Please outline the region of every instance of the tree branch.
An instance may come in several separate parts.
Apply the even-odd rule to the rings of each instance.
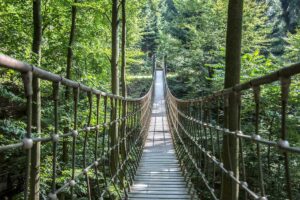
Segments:
[[[110,60],[109,54],[108,56],[105,52],[104,54],[110,63],[111,63],[111,58]]]
[[[108,13],[103,13],[103,14],[110,23],[113,22],[111,20],[107,14]]]

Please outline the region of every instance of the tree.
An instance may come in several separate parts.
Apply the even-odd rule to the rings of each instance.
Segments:
[[[42,25],[41,4],[41,0],[33,0],[33,33],[32,48],[34,63],[38,66],[40,66],[41,60],[41,53],[42,31]],[[39,199],[39,194],[40,176],[39,171],[40,173],[40,142],[36,142],[32,149],[31,162],[31,174],[30,185],[31,183],[30,199]],[[33,77],[33,103],[32,110],[33,114],[32,119],[32,125],[36,127],[36,132],[39,136],[41,133],[41,102],[40,85],[40,81],[37,77]]]
[[[143,52],[147,53],[149,58],[153,58],[152,57],[155,53],[158,46],[158,36],[159,38],[158,31],[158,20],[159,20],[157,15],[158,13],[158,1],[148,0],[148,2],[145,8],[144,8],[147,21],[146,19],[145,24],[146,22],[145,27],[143,34],[143,37],[141,43]]]
[[[126,0],[122,0],[122,59],[121,74],[122,92],[122,96],[125,97],[127,96],[126,79],[126,33]]]
[[[119,52],[119,48],[118,44],[119,42],[118,35],[119,23],[118,14],[118,10],[119,0],[112,0],[112,9],[111,30],[111,39],[112,37],[111,44],[111,90],[113,94],[118,95],[119,95],[119,81],[118,72]],[[118,166],[117,162],[118,158],[118,148],[116,148],[112,151],[111,162],[111,169],[113,174],[115,174],[117,170]],[[114,123],[111,128],[111,133],[110,133],[111,140],[111,144],[112,148],[116,143],[117,145],[118,137],[118,124]],[[116,120],[117,118],[117,101],[113,102],[111,102],[112,108],[112,120]]]
[[[242,25],[243,7],[243,1],[239,0],[229,0],[228,9],[227,33],[226,36],[226,60],[225,77],[224,88],[232,87],[240,82],[241,58]],[[232,171],[234,176],[239,180],[239,166],[238,162],[239,154],[239,142],[238,138],[232,135],[224,135],[223,140],[223,144],[222,159],[224,166],[228,171]],[[237,131],[239,128],[239,105],[239,94],[231,93],[228,100],[228,106],[224,113],[225,119],[225,128],[227,128],[231,131]],[[222,174],[221,199],[224,200],[237,200],[239,196],[239,186],[232,178],[225,174]]]
[[[106,91],[110,90],[111,83],[109,59],[111,55],[111,12],[112,0],[105,0],[100,2],[96,0],[87,1],[70,0],[66,1],[44,1],[40,7],[38,18],[33,19],[36,21],[43,18],[43,26],[31,26],[33,17],[38,16],[33,13],[32,5],[42,1],[0,0],[0,52],[6,54],[67,78],[75,80],[91,87]],[[0,129],[1,145],[12,141],[12,137],[23,138],[25,123],[23,89],[22,84],[19,80],[19,73],[1,69],[1,79],[0,90],[1,108],[3,104],[2,97],[6,95],[7,99],[14,102],[13,112],[18,112],[18,116],[10,116],[0,119]],[[147,0],[134,0],[126,3],[127,9],[131,11],[126,13],[126,24],[125,55],[123,60],[129,73],[146,75],[146,70],[142,72],[136,70],[136,66],[144,66],[143,53],[140,49],[141,44],[142,32],[145,28],[142,10]],[[53,102],[49,94],[52,89],[48,81],[41,81],[41,93],[43,106],[42,110],[43,116],[41,120],[42,131],[39,137],[49,137],[53,129]],[[52,167],[51,159],[52,154],[50,142],[43,150],[43,158],[41,156],[40,179],[31,179],[32,184],[38,185],[38,181],[41,180],[40,197],[46,199],[49,192],[49,181],[52,175],[48,172]],[[67,97],[59,102],[60,122],[61,127],[68,127],[73,121],[73,108],[66,105],[71,94],[62,90],[66,87],[62,87],[59,94]],[[58,151],[60,162],[57,163],[57,187],[61,186],[71,173],[70,168],[70,159],[66,162],[62,162],[67,160],[62,153],[70,157],[70,152],[63,151]],[[23,158],[24,152],[16,151],[13,157],[9,157],[7,152],[3,158],[1,153],[1,160],[6,159],[13,163],[9,170],[10,175],[21,179],[20,172],[23,168],[22,161],[14,163],[16,157]],[[132,85],[137,85],[136,95],[141,95],[137,91],[146,91],[151,83],[151,79],[146,78],[148,84],[133,84],[138,80],[128,78],[129,97],[133,92]],[[78,127],[83,127],[86,122],[84,117],[89,108],[82,108],[87,99],[80,98],[78,105],[81,109],[78,113],[82,120],[78,120]],[[81,193],[74,189],[75,194],[81,197],[86,196],[86,182],[81,178],[78,182],[78,188],[82,188]],[[81,157],[76,160],[75,171],[82,170],[82,166],[79,166]],[[22,183],[13,182],[8,186],[17,187],[22,190]],[[31,177],[35,176],[34,172],[38,172],[38,168],[34,169],[37,165],[32,164]],[[92,194],[95,177],[89,176]],[[70,191],[65,190],[63,194],[66,199],[70,198]],[[8,95],[2,91],[13,87],[12,92]],[[34,125],[33,129],[34,137],[39,126]],[[87,145],[87,152],[91,151],[93,145]],[[57,146],[64,145],[65,136]],[[5,124],[7,120],[10,124],[10,132]],[[82,144],[78,144],[78,150],[82,150]],[[96,120],[93,112],[92,123]],[[39,196],[36,192],[30,192],[36,195],[35,199]],[[121,59],[118,65],[121,69]],[[144,83],[143,79],[137,81]],[[121,11],[120,0],[118,3]],[[69,105],[74,105],[71,100]],[[74,10],[78,10],[76,16]],[[1,115],[4,110],[0,109]],[[3,141],[2,137],[8,138]],[[33,31],[35,35],[29,34]],[[126,75],[122,81],[126,80]],[[15,98],[10,98],[11,94]],[[62,112],[67,110],[70,112]],[[119,87],[119,84],[114,84]]]
[[[78,1],[79,0],[74,0],[74,3],[72,6],[71,19],[72,17],[71,23],[71,27],[70,32],[68,49],[67,56],[67,60],[66,77],[67,79],[71,79],[71,70],[73,62],[73,47],[75,40],[76,28],[76,24],[77,6],[75,5]],[[65,96],[67,100],[69,97],[69,90],[66,90]]]
[[[73,63],[73,46],[75,41],[76,29],[76,24],[77,6],[75,5],[78,1],[79,0],[74,0],[74,4],[72,5],[71,18],[71,26],[69,36],[69,43],[67,49],[67,59],[66,74],[66,78],[68,79],[72,79],[71,72],[72,67]],[[66,162],[68,161],[68,143],[64,138],[63,145],[63,161]],[[67,105],[70,99],[70,89],[67,87],[65,91],[65,97]],[[66,127],[64,132],[68,132],[70,128]],[[67,106],[67,109],[69,109],[69,106]],[[70,124],[68,123],[67,122],[68,125],[67,126]]]
[[[126,29],[126,0],[122,0],[122,56],[121,77],[122,92],[122,96],[126,98],[127,96],[126,74],[126,34],[127,36]],[[121,153],[123,161],[125,158],[126,160],[126,141],[124,141],[122,146],[121,147]],[[125,117],[127,113],[127,104],[124,100],[122,103],[123,104],[122,109],[122,117]],[[126,124],[124,120],[122,123],[122,128],[121,137],[123,138],[126,131]]]
[[[300,58],[300,30],[299,28],[295,34],[288,34],[287,40],[288,44],[287,49],[286,47],[286,52],[285,57],[287,61],[287,62],[292,63],[299,62]]]
[[[296,29],[299,22],[298,22],[300,15],[300,2],[297,0],[279,0],[281,1],[283,13],[282,16],[286,26],[286,30],[292,33],[296,33]]]

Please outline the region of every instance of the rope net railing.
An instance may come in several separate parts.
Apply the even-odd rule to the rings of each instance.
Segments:
[[[167,115],[177,154],[183,169],[187,172],[186,176],[193,184],[199,195],[200,199],[222,199],[221,186],[225,176],[230,179],[231,183],[238,184],[239,199],[299,199],[299,192],[300,178],[299,174],[300,156],[300,142],[295,138],[300,130],[290,130],[288,126],[288,116],[293,114],[297,116],[298,108],[288,106],[288,100],[296,102],[299,95],[299,82],[300,64],[296,64],[269,74],[218,92],[197,99],[183,100],[173,96],[166,82],[166,93]],[[231,94],[235,98],[238,105],[238,130],[228,130],[228,120],[229,98]],[[233,140],[237,141],[238,147],[237,155],[231,155],[230,148],[237,148],[224,137],[229,137]],[[233,159],[238,159],[238,173],[233,173]],[[225,167],[223,157],[226,150],[228,155],[229,168]],[[288,137],[288,130],[296,132],[294,138]],[[270,120],[273,128],[268,127],[267,131],[263,129]]]
[[[34,199],[38,181],[34,180],[38,178],[45,185],[48,199],[57,199],[63,194],[65,199],[77,199],[81,197],[88,199],[119,199],[126,198],[128,188],[132,183],[141,155],[150,121],[152,105],[152,86],[146,95],[140,98],[126,98],[100,91],[33,66],[19,61],[4,55],[0,55],[0,67],[15,71],[20,74],[24,88],[24,98],[26,98],[26,132],[23,138],[18,142],[0,146],[0,154],[20,150],[25,154],[26,161],[21,168],[25,171],[24,192],[23,199]],[[38,90],[49,89],[43,93],[50,104],[44,105],[50,107],[47,114],[52,115],[51,128],[43,126],[40,134],[36,133],[33,124],[33,107],[34,103],[32,82],[34,78],[39,79],[49,87],[39,87]],[[44,170],[50,175],[46,177],[36,174],[36,165],[31,162],[39,158],[41,167],[46,161],[49,168],[37,170]],[[66,141],[69,159],[63,160],[62,151]],[[32,152],[37,144],[41,145],[41,156]],[[63,128],[63,114],[67,114],[71,119]],[[65,89],[69,89],[72,99],[63,99]]]

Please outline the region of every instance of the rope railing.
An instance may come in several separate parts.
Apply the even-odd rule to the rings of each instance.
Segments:
[[[242,199],[259,199],[261,200],[283,198],[281,199],[297,199],[299,182],[297,178],[293,179],[291,172],[291,166],[290,157],[293,156],[293,162],[298,162],[295,167],[299,166],[300,156],[300,146],[295,142],[290,142],[287,131],[288,101],[292,78],[300,73],[300,64],[295,64],[269,74],[235,86],[235,87],[225,89],[200,98],[185,100],[179,99],[172,95],[165,78],[167,114],[173,139],[175,144],[175,148],[182,166],[188,173],[187,178],[191,180],[201,199],[221,199],[221,192],[222,176],[228,176],[232,182],[238,184],[243,196],[241,194]],[[262,91],[267,90],[268,87],[275,88],[279,88],[278,96],[280,104],[272,107],[279,115],[278,119],[279,127],[275,135],[266,137],[266,134],[261,130],[262,122]],[[237,175],[231,170],[233,155],[229,155],[229,168],[225,168],[223,159],[224,149],[235,148],[229,145],[228,140],[224,140],[224,136],[230,136],[239,141],[239,171]],[[228,119],[224,114],[228,113],[229,105],[228,100],[230,95],[234,95],[237,100],[239,111],[239,127],[236,131],[227,129]],[[273,193],[267,193],[268,189],[276,184],[280,185],[283,195],[274,197]],[[270,170],[272,167],[269,160],[271,149],[279,158],[272,164],[277,166],[278,170]],[[269,186],[265,183],[274,176],[280,182]],[[253,110],[243,111],[244,103],[249,104],[253,103]],[[252,132],[250,129],[243,131],[243,124],[250,124],[254,127]],[[266,159],[262,156],[268,154],[268,171],[266,171]],[[248,120],[248,115],[252,115],[252,120]],[[296,85],[294,85],[294,90],[299,91]]]
[[[26,172],[24,191],[24,200],[28,199],[33,196],[31,188],[36,186],[29,180],[36,177],[31,177],[30,170],[36,170],[32,164],[32,156],[37,156],[31,152],[35,143],[39,142],[43,145],[52,144],[52,149],[48,154],[52,156],[52,161],[51,182],[48,181],[50,189],[48,197],[53,200],[58,198],[61,193],[69,192],[68,199],[75,199],[82,195],[75,186],[79,184],[84,184],[86,189],[85,197],[89,199],[106,199],[104,198],[117,199],[126,198],[128,189],[133,180],[142,151],[145,142],[147,130],[149,126],[152,106],[153,85],[147,94],[140,98],[126,98],[94,89],[77,82],[67,79],[34,66],[27,64],[4,55],[0,55],[0,67],[9,69],[20,73],[22,77],[26,102],[27,127],[25,137],[17,143],[0,146],[1,153],[11,150],[23,149],[26,153],[26,162],[24,165]],[[47,100],[52,102],[53,114],[53,131],[44,131],[48,134],[43,133],[37,136],[33,131],[32,120],[33,112],[32,105],[34,104],[32,82],[33,78],[35,78],[52,83],[52,98]],[[69,131],[62,133],[61,104],[71,104],[73,108],[69,110],[69,114],[74,116],[72,122],[68,125]],[[61,142],[66,139],[71,141],[68,145],[71,151],[71,158],[69,162],[61,161],[59,149]],[[64,176],[66,182],[62,183],[57,180],[62,177],[61,172],[61,163],[70,169],[70,173],[68,177]],[[67,100],[61,99],[63,91],[63,86],[72,90],[73,100],[69,99]],[[119,137],[115,144],[111,139],[112,126],[117,126]],[[124,151],[122,156],[118,156],[116,161],[111,158],[114,152]],[[111,162],[116,162],[117,168],[115,171],[111,170]],[[121,108],[126,105],[127,110],[125,110]],[[41,164],[45,162],[41,157]],[[116,116],[112,115],[115,110]],[[39,179],[44,179],[41,175]]]

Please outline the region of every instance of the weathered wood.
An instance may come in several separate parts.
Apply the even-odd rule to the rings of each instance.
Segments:
[[[163,82],[163,75],[162,71],[156,71],[157,74],[155,82],[155,91],[154,102],[150,126],[142,157],[134,181],[134,183],[129,194],[129,199],[192,199],[188,191],[187,184],[181,172],[180,166],[175,154],[171,136],[169,132],[169,128],[166,116],[165,105]]]
[[[167,200],[174,199],[190,199],[190,195],[184,194],[159,194],[153,193],[155,194],[149,193],[145,194],[141,193],[129,193],[129,198],[139,198],[148,199],[150,196],[150,198],[163,199],[169,199]]]

